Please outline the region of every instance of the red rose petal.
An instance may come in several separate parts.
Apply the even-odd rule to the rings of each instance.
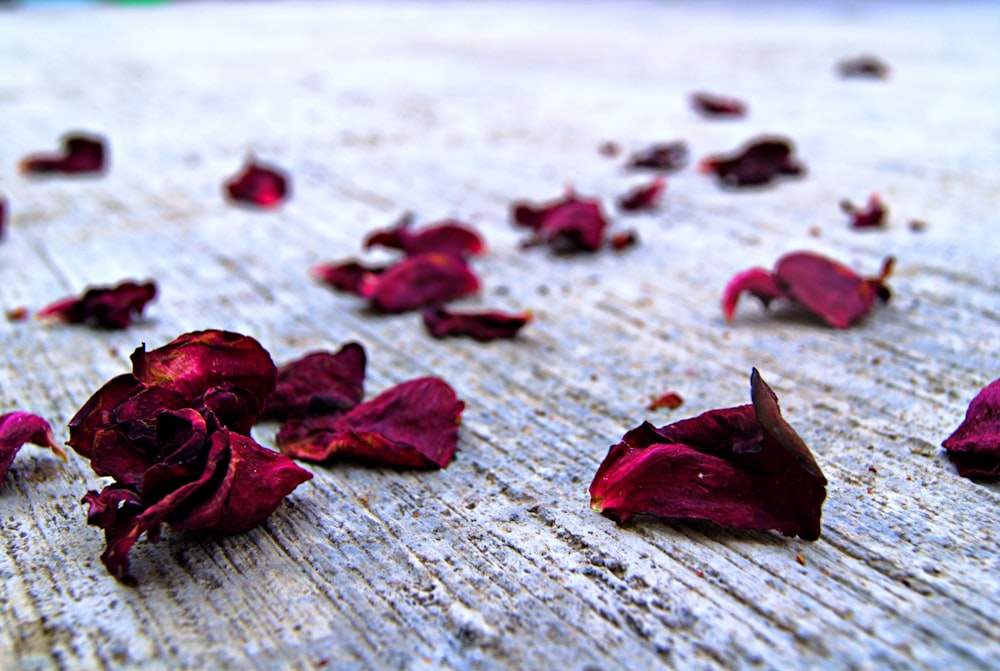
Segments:
[[[625,230],[627,231],[616,232],[610,239],[610,245],[614,251],[622,251],[638,244],[639,239],[636,231],[632,230]]]
[[[451,311],[440,305],[426,310],[422,313],[424,324],[433,337],[440,338],[455,336],[467,336],[481,342],[487,342],[499,339],[511,339],[533,318],[530,312],[515,314],[493,311],[471,312],[460,313]]]
[[[647,169],[668,172],[674,172],[680,170],[688,163],[689,153],[686,143],[682,141],[674,141],[672,142],[655,144],[641,151],[634,153],[627,162],[626,167],[632,169]]]
[[[409,230],[413,220],[412,215],[405,215],[394,227],[375,231],[367,236],[364,245],[367,250],[375,245],[401,250],[405,255],[410,257],[426,253],[436,252],[462,257],[479,255],[485,252],[485,243],[479,234],[466,224],[451,219],[427,225],[416,231]]]
[[[106,146],[105,140],[101,136],[81,133],[71,133],[63,137],[63,153],[58,155],[41,153],[27,156],[20,163],[20,172],[34,175],[58,173],[63,174],[89,174],[100,173],[105,170]]]
[[[797,176],[803,174],[804,168],[793,156],[793,147],[788,139],[777,137],[760,137],[751,141],[731,155],[711,156],[704,158],[699,166],[701,172],[715,174],[722,185],[729,187],[751,187],[767,185],[781,176]]]
[[[6,198],[0,196],[0,240],[4,237],[6,232],[7,216],[7,209],[8,207]]]
[[[647,410],[653,410],[661,408],[676,409],[680,407],[683,403],[683,399],[678,393],[670,391],[664,394],[652,401],[647,405]]]
[[[704,519],[720,525],[759,531],[777,530],[784,535],[816,540],[820,536],[822,506],[827,482],[805,444],[782,417],[774,394],[754,369],[751,377],[752,405],[716,410],[657,429],[647,422],[626,434],[621,443],[612,447],[590,486],[592,509],[621,523],[643,513],[678,519]]]
[[[48,448],[65,461],[66,453],[56,441],[51,427],[47,421],[36,415],[20,411],[16,411],[0,415],[0,484],[5,482],[9,469],[21,447],[26,443]]]
[[[887,209],[881,199],[877,194],[873,194],[869,197],[866,209],[860,209],[847,200],[841,201],[840,205],[842,210],[851,217],[851,228],[858,229],[883,228],[885,224],[885,219],[887,215]]]
[[[337,458],[357,460],[379,465],[420,468],[444,468],[450,463],[457,446],[458,423],[464,406],[450,386],[439,378],[427,377],[405,382],[339,416],[313,418],[288,422],[277,435],[278,447],[288,456],[314,461],[326,461]]]
[[[386,313],[400,313],[454,300],[477,292],[480,287],[478,279],[462,259],[448,254],[428,253],[408,258],[391,267],[382,274],[365,276],[359,289],[359,294],[369,299],[373,308]]]
[[[310,271],[311,275],[335,289],[360,296],[361,288],[368,276],[378,276],[387,270],[388,266],[373,266],[365,265],[355,260],[349,260],[345,262],[321,264],[314,266]]]
[[[942,444],[961,476],[972,478],[995,479],[1000,478],[1000,378],[986,386],[970,403],[964,421]]]
[[[753,268],[737,274],[726,286],[723,293],[723,311],[727,321],[732,322],[741,293],[748,292],[762,301],[765,307],[769,306],[770,302],[776,298],[786,297],[786,292],[779,284],[774,274],[762,268]]]
[[[618,205],[621,210],[628,212],[635,212],[656,209],[660,199],[666,187],[666,179],[662,177],[656,177],[652,182],[646,185],[635,188],[618,200]]]
[[[597,200],[577,197],[571,189],[564,198],[550,203],[537,206],[522,202],[512,205],[512,217],[517,225],[531,229],[534,233],[533,237],[527,241],[526,246],[547,245],[556,253],[585,252],[596,252],[602,245],[607,221]]]
[[[242,171],[225,183],[225,191],[229,199],[235,202],[255,206],[261,208],[276,208],[286,200],[289,192],[289,180],[285,172],[275,166],[266,165],[251,159],[247,162]]]
[[[746,115],[746,104],[735,98],[702,92],[697,92],[691,95],[691,103],[696,112],[705,117],[714,118],[738,118]]]
[[[360,344],[353,342],[345,345],[336,353],[321,351],[308,354],[279,368],[276,389],[267,399],[263,417],[269,419],[287,420],[293,418],[303,418],[309,415],[341,413],[355,406],[363,400],[366,363],[365,350]]]
[[[133,281],[125,281],[113,287],[88,287],[80,297],[68,297],[47,305],[36,313],[36,319],[54,319],[69,324],[85,324],[100,328],[112,330],[123,330],[130,326],[134,318],[140,316],[148,303],[154,299],[157,293],[157,286],[152,280],[140,284]]]

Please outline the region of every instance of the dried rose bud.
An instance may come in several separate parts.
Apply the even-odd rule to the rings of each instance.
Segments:
[[[683,403],[683,399],[678,393],[671,391],[662,395],[650,402],[647,406],[647,410],[655,410],[660,408],[675,409],[679,408]]]
[[[949,458],[963,477],[989,479],[1000,479],[1000,378],[986,386],[970,403],[964,421],[942,444],[946,450]]]
[[[66,454],[62,447],[56,443],[52,429],[48,422],[36,415],[20,411],[16,411],[0,415],[0,486],[5,482],[11,465],[20,448],[26,443],[31,443],[38,446],[51,449],[59,458],[65,461]]]
[[[367,236],[364,245],[366,250],[376,245],[399,250],[409,257],[434,252],[463,257],[480,255],[485,252],[485,244],[481,236],[466,224],[451,219],[427,225],[415,232],[410,230],[413,219],[411,215],[404,215],[394,227],[375,231]]]
[[[723,310],[727,320],[732,322],[741,293],[748,292],[758,298],[767,307],[773,299],[786,298],[799,304],[835,328],[845,329],[870,312],[877,297],[884,302],[889,300],[891,293],[885,283],[892,270],[894,260],[890,257],[885,260],[879,277],[862,278],[849,268],[835,261],[811,252],[795,252],[784,256],[778,261],[774,273],[761,268],[754,268],[737,274],[726,286],[723,293]]]
[[[286,454],[296,458],[322,462],[338,459],[356,460],[377,465],[418,468],[444,468],[450,463],[457,446],[458,424],[464,406],[450,386],[439,378],[425,377],[402,383],[341,415],[310,418],[301,421],[291,420],[283,426],[277,437],[278,447]]]
[[[113,287],[90,287],[79,297],[68,297],[47,305],[36,313],[36,319],[53,319],[69,324],[85,324],[104,329],[119,330],[128,328],[136,317],[140,316],[148,303],[155,298],[158,289],[152,280],[140,284],[133,281],[125,281]]]
[[[862,210],[846,199],[841,201],[840,206],[843,211],[851,217],[851,227],[855,229],[860,229],[883,228],[885,224],[885,220],[887,213],[887,209],[878,194],[872,194],[869,198],[866,208]]]
[[[360,296],[361,288],[367,276],[378,276],[387,270],[389,266],[369,266],[352,259],[347,261],[336,263],[319,264],[310,269],[310,274],[321,281],[335,289]]]
[[[448,254],[428,253],[408,258],[392,266],[382,274],[364,276],[358,293],[368,299],[375,310],[387,313],[400,313],[450,301],[477,292],[480,287],[478,279],[462,259]]]
[[[106,142],[102,136],[82,133],[71,133],[62,137],[63,153],[58,155],[41,153],[29,155],[20,161],[20,169],[22,173],[35,175],[46,174],[89,174],[104,173],[106,166]]]
[[[804,174],[804,168],[800,162],[793,157],[793,146],[789,140],[778,137],[761,137],[751,141],[729,156],[710,156],[703,159],[699,166],[700,172],[715,174],[722,185],[730,187],[746,187],[763,186],[782,176],[798,176]]]
[[[547,245],[556,253],[593,252],[599,250],[603,243],[607,221],[597,200],[578,197],[570,188],[564,198],[541,205],[534,205],[523,202],[514,203],[512,207],[512,217],[516,225],[531,229],[534,235],[526,242],[524,246]]]
[[[869,55],[862,55],[857,57],[842,60],[837,65],[837,71],[842,77],[849,78],[887,79],[889,75],[889,66],[875,56]]]
[[[662,177],[655,177],[651,183],[637,187],[632,190],[618,200],[618,205],[620,209],[626,212],[636,212],[657,209],[659,201],[666,187],[666,179]]]
[[[449,310],[442,306],[437,306],[425,310],[422,314],[423,321],[427,329],[434,338],[441,338],[455,336],[467,336],[481,342],[487,342],[499,339],[511,339],[533,318],[530,312],[514,314],[492,311],[458,313]]]
[[[259,163],[249,158],[241,172],[225,182],[225,193],[231,201],[261,208],[276,208],[286,200],[289,194],[289,180],[285,172],[276,166]]]
[[[691,95],[691,103],[694,110],[704,117],[715,118],[733,118],[744,117],[747,111],[745,103],[735,98],[702,92],[697,92]]]
[[[345,345],[336,353],[324,351],[314,352],[282,366],[278,369],[276,389],[267,397],[263,418],[284,420],[315,415],[341,413],[357,405],[363,399],[366,362],[365,349],[358,343],[352,342]]]
[[[674,172],[683,168],[689,160],[689,152],[686,143],[682,141],[674,141],[666,143],[655,144],[644,150],[634,153],[628,160],[626,167],[630,169],[647,169],[668,172]]]
[[[665,518],[707,520],[719,525],[757,531],[775,530],[786,536],[815,540],[820,537],[822,505],[826,495],[826,480],[805,443],[782,418],[775,394],[754,369],[751,375],[751,405],[709,411],[699,416],[657,428],[646,422],[626,434],[620,443],[612,447],[590,485],[592,509],[622,524],[638,514],[651,514]]]

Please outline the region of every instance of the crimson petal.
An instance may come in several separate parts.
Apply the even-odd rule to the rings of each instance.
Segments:
[[[607,221],[597,200],[578,197],[571,189],[564,198],[550,203],[537,206],[521,202],[512,205],[512,215],[516,224],[534,231],[533,237],[527,241],[526,246],[545,244],[558,253],[583,252],[596,252],[602,245]]]
[[[369,276],[376,276],[382,274],[389,267],[381,266],[369,266],[352,259],[343,262],[319,264],[310,269],[310,274],[317,279],[337,290],[358,295],[361,295],[361,288]]]
[[[621,210],[628,212],[634,212],[655,209],[666,187],[666,180],[662,177],[657,177],[649,184],[635,188],[618,200],[618,205]]]
[[[380,275],[365,276],[359,293],[368,299],[374,308],[384,313],[400,313],[450,301],[477,292],[480,287],[479,281],[465,262],[457,257],[440,253],[428,253],[408,258],[396,264]]]
[[[621,443],[612,447],[590,486],[592,509],[623,524],[635,515],[648,513],[667,518],[708,520],[720,525],[758,531],[776,530],[787,536],[797,536],[810,541],[820,537],[822,505],[826,495],[826,480],[804,442],[782,418],[775,394],[754,369],[751,375],[751,405],[711,411],[658,429],[646,422],[626,434]]]
[[[100,328],[112,330],[121,330],[129,327],[133,319],[141,314],[149,302],[158,294],[155,282],[149,281],[140,284],[133,281],[125,281],[113,287],[90,287],[79,297],[68,297],[50,304],[36,313],[36,319],[52,318],[68,324],[87,324]]]
[[[230,200],[239,203],[264,208],[274,208],[279,206],[287,197],[289,193],[288,176],[279,168],[249,160],[244,167],[242,171],[225,183],[225,190]]]
[[[779,137],[760,137],[749,142],[731,155],[708,156],[698,166],[702,172],[715,174],[722,185],[730,187],[751,187],[767,185],[781,176],[798,176],[804,173],[804,166],[793,157],[793,145],[789,140]]]
[[[51,449],[56,455],[65,460],[66,455],[64,450],[57,444],[51,427],[47,421],[36,415],[21,411],[16,411],[0,415],[0,485],[5,481],[10,467],[23,444],[28,443]]]
[[[287,420],[293,418],[301,419],[309,415],[341,413],[362,402],[366,364],[366,354],[362,345],[352,342],[345,345],[336,353],[322,351],[310,353],[299,359],[285,364],[279,368],[276,389],[267,399],[263,417],[268,419]]]
[[[959,473],[962,477],[993,479],[1000,477],[1000,378],[986,386],[970,403],[964,420],[960,425],[942,444]]]
[[[91,174],[104,172],[106,164],[106,142],[101,136],[81,133],[72,133],[63,137],[63,153],[59,155],[42,153],[29,155],[20,162],[21,173],[32,174],[49,174],[53,173],[70,174]]]
[[[702,92],[697,92],[691,95],[691,103],[696,112],[705,117],[714,118],[738,118],[746,115],[746,104],[735,98]]]
[[[851,217],[851,227],[857,229],[883,228],[887,214],[887,209],[878,194],[872,194],[869,198],[866,207],[863,209],[857,207],[848,200],[841,201],[840,206],[843,211]]]
[[[3,239],[6,231],[7,215],[7,201],[5,197],[0,196],[0,239]]]
[[[334,459],[354,459],[378,465],[419,468],[444,468],[450,463],[457,446],[458,423],[464,404],[449,385],[439,378],[425,377],[402,383],[340,416],[312,418],[288,422],[279,433],[277,440],[279,448],[289,456],[314,461],[326,461]]]
[[[470,312],[462,313],[451,311],[442,306],[426,309],[422,314],[424,324],[433,337],[438,338],[453,336],[467,336],[481,342],[487,342],[499,339],[511,339],[533,318],[530,312],[515,314],[492,311]]]
[[[411,230],[412,216],[406,215],[392,228],[377,230],[367,236],[364,245],[366,249],[377,246],[401,250],[406,256],[410,257],[426,253],[437,252],[462,257],[480,255],[485,251],[485,243],[479,234],[466,224],[451,219],[427,225],[416,231]]]
[[[689,157],[689,151],[685,142],[681,141],[655,144],[631,155],[626,165],[629,169],[645,169],[669,172],[674,172],[681,169],[687,164]]]

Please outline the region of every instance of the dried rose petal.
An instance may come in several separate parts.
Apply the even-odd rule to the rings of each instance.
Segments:
[[[424,324],[433,337],[438,338],[453,336],[467,336],[481,342],[487,342],[499,339],[511,339],[533,318],[530,312],[514,314],[492,311],[459,313],[451,311],[441,306],[426,309],[422,314]]]
[[[7,475],[16,455],[24,443],[31,443],[38,446],[49,448],[59,457],[65,461],[66,453],[56,442],[52,429],[48,422],[36,415],[20,411],[15,411],[0,415],[0,485],[5,482]]]
[[[666,186],[666,179],[662,177],[655,177],[652,182],[646,185],[635,188],[618,200],[618,205],[621,210],[628,212],[633,212],[656,209]]]
[[[759,267],[737,274],[724,288],[722,305],[727,321],[732,321],[740,295],[746,291],[758,297],[767,307],[772,299],[787,298],[796,302],[835,328],[847,328],[870,311],[876,298],[886,302],[892,296],[885,282],[891,272],[894,260],[890,257],[885,260],[879,277],[862,278],[849,268],[833,260],[811,252],[796,252],[783,256],[777,263],[773,274]]]
[[[516,224],[532,230],[535,234],[526,242],[526,246],[547,245],[557,253],[578,252],[595,252],[602,246],[604,234],[607,223],[598,201],[593,199],[579,198],[570,188],[564,198],[537,206],[522,202],[515,203],[512,207],[512,216]]]
[[[703,116],[713,118],[734,118],[746,116],[746,104],[735,98],[702,92],[697,92],[691,95],[691,103],[696,112]]]
[[[248,160],[241,172],[225,182],[225,191],[231,201],[254,206],[261,208],[276,208],[287,198],[289,191],[287,174],[278,167],[256,162],[253,158]]]
[[[20,169],[22,173],[38,175],[55,173],[66,174],[85,174],[100,173],[105,170],[106,147],[105,140],[101,136],[81,133],[71,133],[63,137],[63,153],[59,155],[42,153],[29,155],[20,162]]]
[[[714,173],[723,185],[731,187],[745,187],[765,185],[782,176],[798,176],[804,173],[804,166],[793,157],[793,146],[788,139],[777,137],[761,137],[751,141],[731,155],[725,156],[711,156],[704,158],[698,167],[702,173]]]
[[[437,252],[462,257],[479,255],[485,252],[485,243],[478,233],[464,223],[453,220],[447,220],[427,225],[415,232],[410,230],[413,220],[412,215],[405,215],[393,227],[375,231],[367,236],[364,245],[367,250],[375,245],[401,250],[405,255],[410,257],[426,253]]]
[[[104,329],[119,330],[128,328],[134,319],[142,314],[145,307],[157,294],[157,287],[153,281],[139,283],[129,280],[112,287],[90,287],[79,297],[68,297],[50,304],[36,313],[37,320],[51,318],[69,324],[85,324]]]
[[[647,513],[667,518],[708,520],[720,525],[759,531],[776,530],[786,536],[797,536],[810,541],[820,537],[822,505],[826,495],[826,480],[804,442],[782,418],[775,394],[754,369],[751,375],[751,405],[709,411],[697,417],[657,428],[646,422],[625,434],[621,443],[612,447],[590,485],[592,509],[622,524],[637,514]]]
[[[875,56],[869,55],[863,55],[843,60],[837,64],[837,71],[843,77],[867,78],[878,79],[886,79],[889,74],[889,66]]]
[[[0,239],[3,239],[6,231],[7,215],[7,201],[4,197],[0,196]]]
[[[883,228],[885,224],[885,218],[887,214],[887,209],[877,194],[872,194],[869,198],[866,208],[862,210],[846,199],[840,202],[840,206],[843,211],[851,217],[851,227],[856,229]]]
[[[678,171],[686,165],[689,159],[689,152],[686,143],[682,141],[672,141],[674,142],[655,144],[644,150],[634,153],[627,162],[626,167],[632,169],[648,169],[669,172]]]
[[[970,403],[964,421],[942,444],[959,473],[962,477],[995,479],[1000,477],[1000,378],[986,386]]]
[[[347,261],[336,263],[319,264],[310,269],[310,274],[326,284],[338,290],[357,295],[361,295],[361,288],[367,276],[376,276],[381,274],[389,268],[385,266],[369,266],[352,259]]]
[[[357,405],[363,399],[366,356],[364,348],[355,341],[345,345],[336,353],[324,351],[314,352],[279,367],[275,391],[267,398],[263,418],[284,420],[312,415],[341,413]]]
[[[672,391],[666,393],[652,401],[647,406],[647,410],[653,410],[661,408],[674,409],[680,407],[683,403],[683,398],[677,393]]]
[[[609,243],[614,251],[622,251],[636,245],[639,241],[637,232],[634,230],[628,230],[624,231],[618,232],[611,237]]]
[[[408,258],[394,265],[380,275],[365,275],[358,293],[369,300],[373,308],[386,313],[399,313],[453,300],[477,292],[480,287],[478,279],[463,260],[451,255],[439,253],[428,253]]]
[[[379,465],[420,468],[444,468],[450,463],[457,446],[458,423],[464,406],[450,386],[440,378],[426,377],[405,382],[339,416],[327,416],[287,422],[277,436],[278,447],[287,455],[312,461],[327,461],[335,458],[357,460]]]

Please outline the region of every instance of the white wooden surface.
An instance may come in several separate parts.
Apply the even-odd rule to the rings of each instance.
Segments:
[[[369,349],[369,394],[419,374],[440,374],[467,402],[457,460],[438,474],[323,466],[258,530],[233,537],[170,534],[131,553],[138,589],[117,584],[99,563],[103,534],[84,524],[83,491],[101,484],[83,461],[24,448],[0,494],[0,667],[29,669],[134,667],[333,668],[980,668],[1000,665],[997,486],[959,479],[939,448],[977,390],[1000,374],[1000,284],[996,245],[1000,167],[1000,7],[987,3],[857,3],[786,8],[779,3],[299,3],[195,4],[143,9],[48,7],[0,11],[0,190],[10,198],[13,219],[0,250],[0,304],[34,308],[89,285],[152,276],[163,293],[145,321],[124,334],[0,321],[2,408],[37,411],[61,432],[76,409],[105,380],[127,369],[127,356],[141,341],[155,347],[187,330],[217,326],[254,335],[280,360],[356,338]],[[623,529],[588,510],[587,485],[610,444],[645,417],[660,425],[707,409],[747,403],[750,366],[759,367],[830,480],[822,539],[814,544],[693,524],[645,520]],[[415,315],[375,318],[308,278],[309,265],[358,253],[362,234],[409,209],[425,221],[454,215],[483,230],[492,252],[476,264],[486,289],[471,305],[533,310],[538,318],[517,342],[489,344],[428,339]],[[767,130],[796,140],[809,177],[758,193],[726,193],[690,168],[671,179],[661,212],[615,221],[638,229],[643,243],[628,253],[566,259],[520,250],[506,210],[513,198],[554,198],[568,182],[608,203],[638,180],[595,150],[606,139],[634,150],[654,141],[686,139],[696,159]],[[769,317],[748,300],[728,326],[719,311],[720,288],[733,273],[801,247],[826,252],[872,274],[887,253],[898,257],[894,301],[851,331],[837,332],[796,317]],[[29,181],[16,173],[16,160],[73,128],[105,133],[112,143],[112,169],[103,179]],[[279,213],[257,213],[224,204],[219,187],[250,151],[289,169],[295,196]],[[693,116],[686,95],[700,88],[743,97],[752,109],[744,122],[708,122]],[[891,208],[888,232],[848,231],[837,202],[880,192]],[[839,59],[870,50],[893,66],[887,82],[844,81],[832,70]],[[686,398],[679,410],[645,411],[646,402],[669,389]],[[907,229],[910,218],[928,222],[924,234]],[[274,426],[255,434],[272,445]]]

